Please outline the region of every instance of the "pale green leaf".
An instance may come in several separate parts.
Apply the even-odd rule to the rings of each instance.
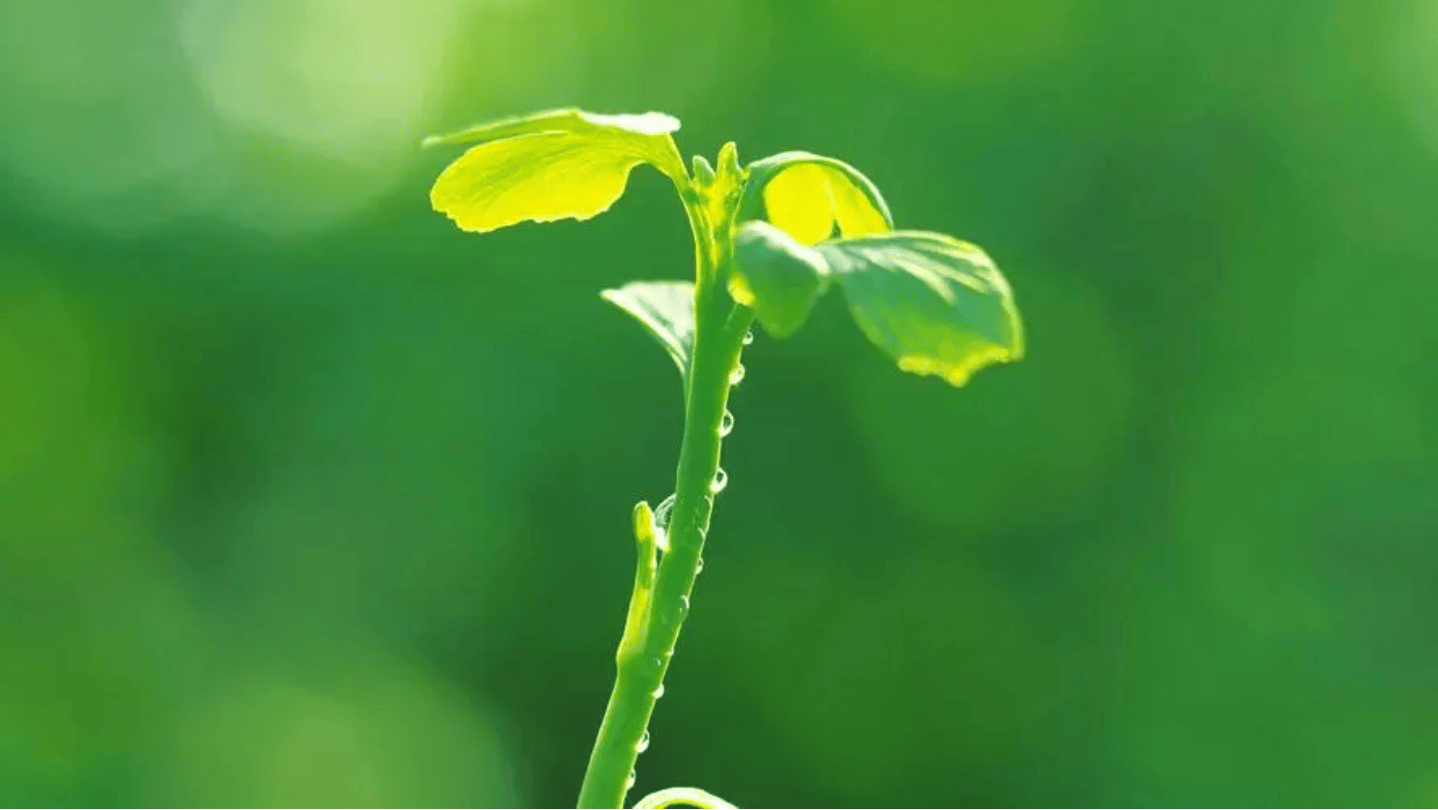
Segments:
[[[988,256],[978,247],[940,234],[907,231],[827,242],[816,247],[845,294],[853,317],[866,336],[895,360],[902,371],[936,375],[956,386],[962,385],[978,370],[993,363],[1020,360],[1024,351],[1023,329],[1010,286]]]
[[[685,177],[683,165],[669,133],[678,128],[678,121],[660,113],[606,116],[575,110],[556,110],[520,118],[506,119],[426,141],[445,144],[484,140],[445,168],[430,191],[432,207],[448,215],[463,230],[485,232],[524,221],[547,222],[565,218],[588,219],[606,210],[623,194],[631,169],[642,163],[651,163],[677,181]]]
[[[561,132],[580,134],[608,131],[615,131],[654,136],[670,134],[681,128],[679,120],[669,115],[656,112],[611,115],[592,113],[572,108],[541,111],[527,115],[500,119],[479,124],[456,132],[427,137],[423,146],[452,145],[492,140],[519,135]]]
[[[687,378],[695,332],[694,299],[694,284],[687,281],[635,281],[616,289],[603,290],[601,296],[637,319],[664,348],[679,368],[681,374]]]
[[[833,237],[836,224],[841,236],[859,236],[893,230],[893,222],[887,206],[876,186],[860,172],[842,161],[805,152],[778,153],[748,166],[748,180],[739,208],[741,221],[763,217],[807,246]]]
[[[734,263],[727,287],[735,301],[754,309],[756,318],[767,333],[777,338],[789,337],[801,327],[818,299],[828,289],[829,273],[824,257],[816,250],[801,244],[783,230],[763,221],[750,221],[739,227],[734,240]]]

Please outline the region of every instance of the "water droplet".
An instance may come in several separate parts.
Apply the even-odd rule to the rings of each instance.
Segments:
[[[632,788],[637,780],[637,775],[635,771],[631,770],[628,776],[626,783],[626,789]]]
[[[675,503],[676,498],[676,494],[671,494],[662,501],[654,511],[654,522],[657,528],[663,530],[667,530],[670,522],[671,513]]]
[[[722,415],[721,422],[719,429],[719,435],[722,437],[729,435],[733,428],[734,424],[734,418],[731,412],[726,409]]]
[[[646,729],[635,747],[636,753],[642,753],[646,751],[650,745],[650,732]]]
[[[752,330],[747,330],[743,338],[743,345],[751,345],[754,339],[754,334]]]
[[[657,700],[663,696],[665,692],[665,688],[662,682],[655,689],[652,694],[653,698]]]
[[[741,363],[734,368],[729,377],[729,382],[731,386],[737,386],[744,379],[745,373],[745,368]]]
[[[724,490],[727,485],[727,473],[721,468],[717,469],[714,477],[710,485],[709,489],[711,493],[716,495]]]
[[[704,562],[702,557],[697,560],[695,571],[696,575],[704,570]]]
[[[688,596],[680,595],[679,608],[681,616],[687,615],[690,607],[690,601]]]

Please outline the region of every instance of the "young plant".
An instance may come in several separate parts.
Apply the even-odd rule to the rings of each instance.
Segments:
[[[724,144],[714,168],[699,155],[688,172],[671,136],[680,123],[668,114],[601,115],[568,108],[497,121],[427,140],[426,145],[477,143],[441,172],[430,193],[432,205],[466,231],[484,232],[525,221],[584,220],[603,212],[622,195],[631,169],[647,162],[672,180],[693,232],[696,262],[693,280],[635,281],[601,295],[637,319],[673,358],[682,378],[685,418],[674,492],[654,510],[642,500],[632,512],[639,561],[617,657],[617,676],[579,794],[579,807],[621,808],[634,779],[634,764],[648,744],[647,727],[690,603],[715,499],[727,480],[719,465],[722,440],[732,427],[727,395],[743,374],[740,358],[754,320],[773,338],[789,337],[801,328],[814,304],[833,285],[839,286],[861,331],[906,372],[934,375],[958,387],[985,365],[1019,359],[1024,351],[1021,322],[1008,284],[988,256],[976,246],[936,233],[894,230],[889,209],[872,181],[842,161],[803,152],[782,152],[740,168],[734,143]],[[636,807],[731,807],[703,790],[682,788],[656,792]]]

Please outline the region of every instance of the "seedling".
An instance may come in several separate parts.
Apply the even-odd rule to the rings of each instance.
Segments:
[[[638,755],[648,747],[647,727],[689,606],[716,497],[728,479],[719,466],[721,443],[734,424],[726,405],[730,389],[744,373],[739,361],[754,322],[776,339],[791,336],[802,327],[816,301],[832,286],[839,286],[861,331],[905,371],[939,377],[957,387],[986,365],[1019,359],[1024,351],[1021,322],[1008,284],[988,256],[974,245],[937,233],[895,230],[888,207],[872,181],[840,160],[802,152],[782,152],[740,168],[734,143],[722,146],[715,167],[696,155],[688,172],[671,136],[680,123],[666,114],[602,115],[568,109],[497,121],[427,140],[428,144],[478,143],[442,171],[429,194],[433,206],[466,231],[485,232],[525,221],[585,220],[605,211],[623,194],[631,169],[647,162],[672,180],[691,226],[696,256],[694,280],[636,281],[600,294],[638,320],[673,358],[682,379],[685,419],[674,493],[653,510],[642,500],[632,514],[639,561],[617,659],[617,676],[579,794],[579,808],[623,808]],[[680,787],[647,796],[636,807],[731,807],[711,793]]]

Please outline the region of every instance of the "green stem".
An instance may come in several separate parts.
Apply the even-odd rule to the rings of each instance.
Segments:
[[[688,609],[713,508],[712,484],[718,471],[721,448],[721,426],[731,385],[730,378],[737,366],[752,314],[745,310],[738,312],[719,281],[728,258],[727,237],[718,239],[691,189],[680,189],[695,233],[698,269],[695,306],[696,330],[687,382],[685,425],[676,477],[675,498],[667,530],[669,548],[660,561],[652,592],[636,586],[630,610],[648,610],[642,638],[622,640],[618,655],[616,681],[593,749],[578,802],[580,808],[623,808],[637,756]]]

